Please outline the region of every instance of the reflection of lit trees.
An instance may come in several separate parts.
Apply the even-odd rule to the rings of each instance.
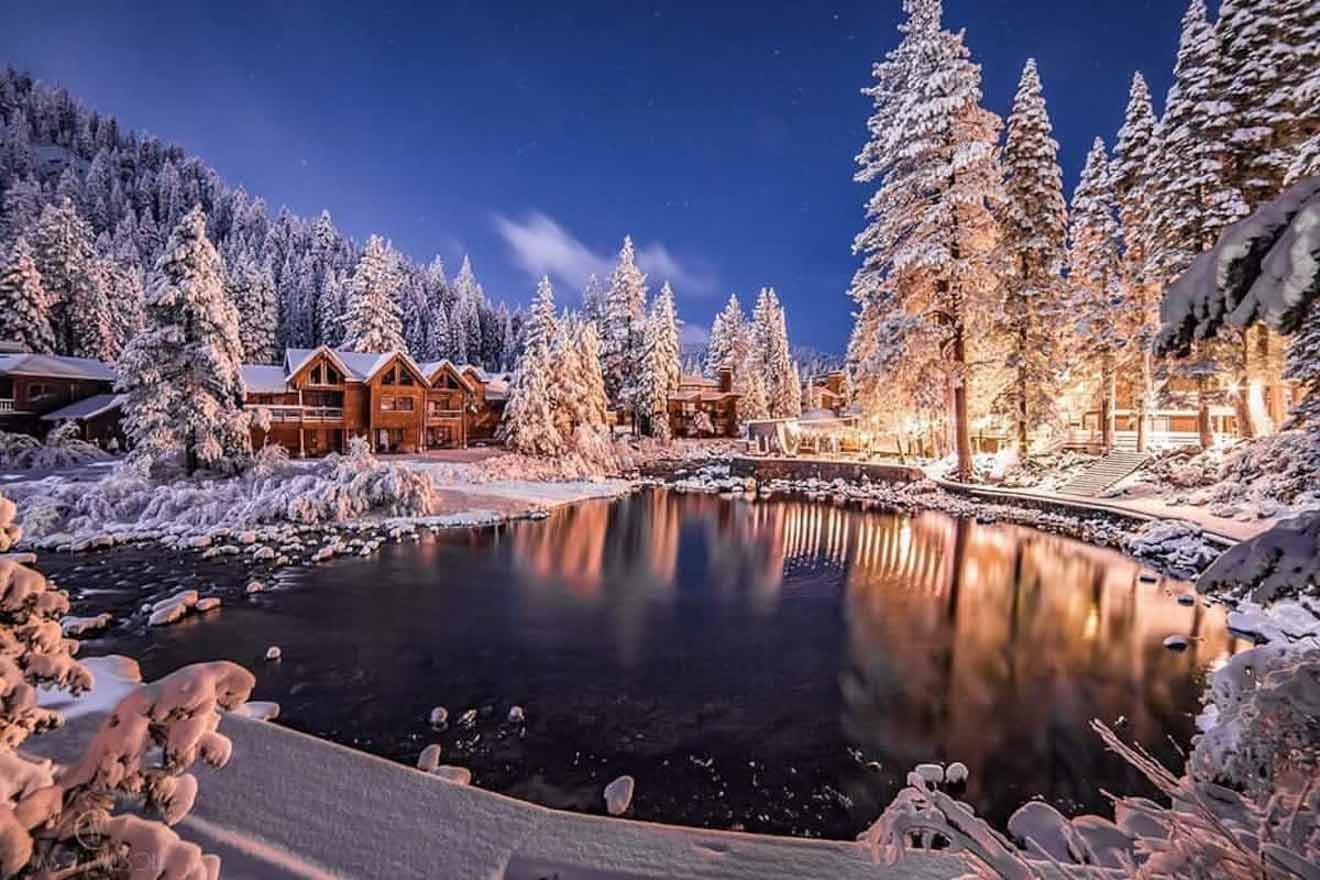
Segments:
[[[1101,762],[1114,766],[1084,724],[1093,712],[1109,720],[1126,715],[1131,735],[1148,744],[1158,744],[1166,731],[1186,728],[1185,707],[1196,704],[1195,671],[1235,646],[1220,620],[1156,595],[1152,585],[1138,585],[1138,566],[1117,554],[1017,527],[984,527],[927,513],[909,521],[895,517],[870,518],[879,535],[861,537],[859,547],[880,546],[878,554],[855,553],[849,574],[847,602],[853,670],[843,678],[849,734],[900,767],[929,759],[962,760],[975,770],[968,797],[984,809],[991,791],[1010,798],[1021,795],[1003,791],[1006,781],[1044,787],[1046,796],[1091,798]],[[1189,626],[1203,639],[1181,656],[1162,649],[1161,640],[1171,632],[1189,632]]]

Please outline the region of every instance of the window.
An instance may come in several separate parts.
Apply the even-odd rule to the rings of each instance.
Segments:
[[[28,386],[28,399],[31,401],[37,401],[47,397],[54,396],[56,392],[52,386],[40,383],[35,383]]]
[[[399,385],[412,386],[414,382],[412,375],[404,368],[398,367]]]
[[[322,366],[319,363],[312,368],[309,379],[310,384],[317,385],[323,384]]]
[[[385,396],[381,398],[380,410],[385,411],[401,411],[410,412],[414,410],[414,402],[413,398],[407,397],[401,397]]]

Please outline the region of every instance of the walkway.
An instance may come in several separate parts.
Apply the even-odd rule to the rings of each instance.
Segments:
[[[963,863],[950,857],[917,855],[890,869],[875,863],[857,844],[691,829],[552,810],[469,786],[455,785],[406,767],[269,723],[226,716],[220,728],[234,743],[232,758],[224,769],[194,768],[201,787],[193,813],[175,828],[182,837],[221,857],[224,880],[280,880],[284,878],[436,878],[514,880],[554,877],[564,880],[644,880],[666,878],[753,880],[797,880],[820,877],[841,880],[941,880],[965,873]],[[24,750],[68,762],[88,743],[104,715],[91,713],[72,718],[63,729],[29,739]],[[657,780],[639,780],[639,785],[662,784]]]
[[[1001,488],[976,484],[968,484],[940,478],[931,478],[934,482],[945,488],[991,499],[1011,502],[1015,499],[1034,500],[1085,510],[1106,511],[1147,520],[1182,519],[1199,525],[1209,537],[1225,544],[1233,544],[1253,538],[1270,528],[1277,522],[1277,518],[1262,519],[1250,522],[1243,522],[1213,515],[1203,507],[1184,505],[1171,505],[1157,498],[1086,498],[1033,488]]]

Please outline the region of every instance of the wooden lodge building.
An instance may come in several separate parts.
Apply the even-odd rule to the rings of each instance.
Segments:
[[[9,344],[0,343],[0,432],[20,433],[42,438],[57,424],[72,421],[79,425],[81,438],[102,446],[122,445],[124,441],[120,425],[119,413],[121,398],[113,393],[115,375],[111,365],[93,359],[30,353]]]
[[[678,392],[668,397],[668,412],[672,436],[679,438],[720,437],[732,438],[739,436],[740,428],[737,416],[737,403],[740,395],[732,389],[732,369],[722,368],[717,379],[711,379],[698,375],[681,375]],[[705,428],[699,419],[699,414],[703,414],[710,420],[709,428]]]
[[[315,456],[344,451],[351,437],[365,437],[375,452],[407,453],[493,442],[508,393],[508,376],[489,373],[475,366],[457,366],[446,360],[418,364],[405,352],[365,353],[350,352],[321,347],[314,349],[288,349],[283,365],[246,365],[241,369],[247,389],[246,407],[259,412],[252,429],[253,447],[277,442],[295,456]]]

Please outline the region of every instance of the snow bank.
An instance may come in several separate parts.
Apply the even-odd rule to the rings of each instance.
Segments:
[[[59,535],[70,544],[107,538],[106,545],[126,536],[201,535],[220,529],[242,531],[267,523],[323,524],[348,521],[372,514],[391,516],[428,514],[434,497],[431,478],[404,465],[377,461],[362,444],[356,444],[347,456],[332,455],[309,466],[281,465],[226,479],[182,480],[160,484],[124,466],[97,483],[72,482],[53,477],[9,489],[23,507],[23,524],[30,540],[37,542]]]
[[[1199,591],[1211,593],[1236,593],[1246,588],[1255,602],[1268,603],[1288,595],[1307,594],[1314,596],[1320,593],[1320,511],[1281,521],[1265,532],[1252,539],[1238,543],[1227,551],[1197,580]]]

